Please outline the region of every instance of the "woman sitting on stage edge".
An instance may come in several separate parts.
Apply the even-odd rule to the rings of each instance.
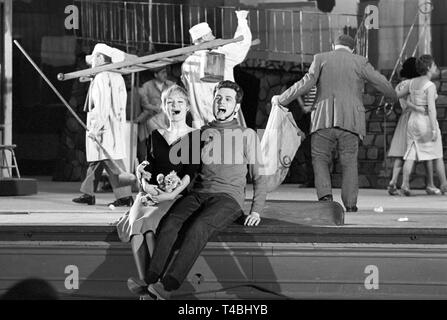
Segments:
[[[387,188],[390,195],[399,195],[397,185],[397,181],[403,166],[403,158],[407,149],[407,128],[408,122],[411,112],[425,112],[424,107],[415,106],[410,99],[409,94],[399,100],[402,112],[397,124],[391,143],[388,156],[394,158],[394,163],[393,167],[392,178]],[[399,96],[401,90],[408,86],[410,79],[412,79],[420,76],[416,69],[416,57],[410,57],[403,62],[400,74],[403,81],[396,86],[396,92]],[[431,160],[424,161],[425,165],[427,178],[426,181],[426,192],[430,195],[441,195],[441,190],[435,187],[433,179],[433,164]]]
[[[399,99],[400,98],[409,94],[412,101],[406,103],[425,108],[423,112],[412,111],[408,120],[407,135],[407,149],[404,156],[403,179],[401,190],[405,196],[410,196],[410,175],[415,161],[421,161],[434,160],[437,173],[441,184],[440,189],[443,194],[447,192],[447,182],[443,157],[442,137],[437,119],[435,100],[437,99],[436,85],[430,80],[438,75],[438,70],[436,65],[430,55],[423,55],[416,60],[416,66],[417,72],[422,75],[417,78],[411,79],[409,83],[402,88],[398,94]]]
[[[188,96],[185,90],[177,85],[173,85],[163,92],[161,97],[163,109],[170,123],[169,129],[158,129],[153,131],[148,140],[147,160],[140,164],[137,169],[137,173],[142,191],[138,194],[135,202],[128,213],[122,216],[117,223],[117,231],[120,238],[123,242],[130,242],[138,273],[139,280],[132,278],[128,278],[128,287],[133,293],[141,287],[145,287],[146,273],[154,247],[154,234],[161,219],[166,213],[175,200],[182,194],[193,179],[200,165],[192,162],[192,141],[198,131],[186,125],[186,117],[189,110],[189,103]],[[158,183],[157,175],[162,174],[166,176],[172,172],[176,172],[182,182],[171,192],[167,192],[155,187]],[[148,193],[148,187],[159,195],[150,195],[154,192]],[[173,148],[181,153],[171,152]],[[146,185],[145,177],[150,181]],[[178,162],[177,158],[181,161],[177,164],[172,164]],[[187,159],[184,164],[182,159]],[[185,158],[184,152],[188,153]],[[172,159],[172,155],[177,159]],[[148,199],[149,203],[144,200]]]

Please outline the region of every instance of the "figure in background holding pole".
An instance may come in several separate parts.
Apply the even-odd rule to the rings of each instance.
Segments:
[[[126,120],[126,107],[127,93],[124,79],[120,74],[106,71],[97,74],[91,82],[84,110],[87,111],[86,156],[89,163],[86,176],[81,186],[82,196],[72,200],[76,203],[95,204],[94,187],[95,172],[104,166],[108,174],[115,196],[117,200],[108,205],[121,206],[131,206],[133,202],[131,186],[120,186],[119,179],[120,169],[116,165],[120,165],[122,171],[125,167],[123,161],[126,157],[123,127]],[[124,61],[126,53],[103,44],[97,44],[91,55],[86,57],[86,61],[94,68],[102,65]],[[103,150],[95,141],[95,137],[103,145]]]

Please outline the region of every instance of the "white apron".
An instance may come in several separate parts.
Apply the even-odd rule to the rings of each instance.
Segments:
[[[100,131],[99,140],[110,155],[112,159],[117,160],[126,158],[124,126],[126,119],[126,109],[127,93],[125,83],[123,78],[120,74],[108,72],[102,72],[95,76],[90,86],[87,104],[87,128],[95,132]],[[88,162],[98,161],[108,159],[97,143],[86,135],[86,156]]]

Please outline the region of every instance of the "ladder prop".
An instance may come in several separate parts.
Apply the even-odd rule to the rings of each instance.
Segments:
[[[153,69],[178,62],[184,61],[188,55],[196,51],[210,49],[222,46],[228,44],[242,41],[244,39],[242,35],[233,39],[218,39],[200,44],[177,49],[157,53],[140,57],[128,56],[127,60],[118,63],[114,63],[101,66],[64,74],[62,73],[58,74],[58,80],[63,81],[84,77],[90,77],[105,71],[110,71],[119,72],[125,74],[143,71],[149,69]]]

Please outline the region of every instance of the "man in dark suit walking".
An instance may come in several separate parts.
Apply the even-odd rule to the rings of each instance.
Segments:
[[[362,95],[365,82],[368,82],[390,99],[397,100],[396,92],[385,77],[375,70],[365,57],[353,53],[355,42],[353,38],[347,35],[341,35],[335,40],[334,51],[316,54],[308,72],[303,78],[281,94],[272,98],[272,104],[287,105],[299,96],[308,93],[313,86],[317,85],[317,97],[311,114],[311,137],[312,159],[315,175],[315,184],[319,201],[333,201],[329,166],[332,160],[332,151],[336,147],[338,151],[342,168],[342,200],[348,212],[357,212],[358,180],[358,140],[364,138],[366,133],[365,112]]]

